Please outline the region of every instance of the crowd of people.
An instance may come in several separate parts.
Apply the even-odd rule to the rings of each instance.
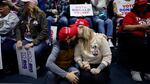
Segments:
[[[128,69],[131,73],[133,80],[138,81],[142,81],[144,77],[144,79],[150,80],[150,71],[148,67],[150,63],[148,58],[149,54],[150,44],[150,10],[149,12],[150,5],[150,1],[146,0],[122,0],[124,1],[116,0],[54,0],[0,0],[0,27],[1,47],[3,67],[0,71],[0,75],[11,72],[18,72],[18,65],[16,53],[16,50],[24,48],[26,49],[33,48],[35,53],[36,65],[34,66],[38,67],[43,68],[43,66],[47,68],[46,78],[45,83],[48,84],[108,84],[110,79],[110,65],[112,61],[112,55],[111,48],[117,47],[118,54],[117,58],[116,63],[120,64]],[[91,4],[93,11],[93,16],[79,17],[70,16],[70,4]],[[52,39],[50,39],[50,26],[57,26],[57,32],[56,37],[57,41],[50,43]],[[109,9],[110,1],[112,4],[112,10],[111,14]],[[118,45],[114,44],[117,42],[111,42],[116,38]],[[46,56],[45,52],[47,52],[50,54]],[[51,48],[49,51],[44,50]],[[47,59],[42,61],[41,59]],[[113,14],[113,17],[110,16]],[[116,37],[113,36],[115,34]]]

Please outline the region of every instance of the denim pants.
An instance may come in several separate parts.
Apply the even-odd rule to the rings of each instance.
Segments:
[[[4,70],[6,66],[9,66],[9,68],[16,68],[18,66],[17,61],[16,51],[13,49],[13,45],[14,45],[16,41],[9,39],[5,39],[5,40],[1,45],[2,56],[2,60],[4,68]]]
[[[56,74],[50,71],[48,71],[46,75],[46,76],[45,80],[46,78],[45,84],[71,84],[71,82],[64,78],[63,78]],[[66,71],[70,72],[75,71],[80,71],[78,69],[74,67],[69,67]],[[81,72],[76,73],[77,76],[79,77],[80,73]]]
[[[96,24],[98,29],[97,28],[98,31],[96,32],[102,33],[108,36],[108,37],[112,37],[113,33],[113,24],[112,20],[108,18],[109,19],[103,20],[98,17],[100,16],[93,16],[92,19],[93,19],[93,23]],[[106,25],[106,30],[105,28]],[[107,32],[106,33],[106,31],[107,31]]]

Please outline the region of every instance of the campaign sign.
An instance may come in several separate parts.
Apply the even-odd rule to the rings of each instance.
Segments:
[[[1,48],[1,35],[0,38],[0,69],[3,69],[2,58],[2,54],[1,51],[2,53]]]
[[[92,5],[90,4],[71,4],[70,7],[70,16],[80,17],[85,16],[93,16],[93,14]]]
[[[56,43],[57,31],[57,26],[51,26],[51,35],[50,36],[52,37],[50,37],[52,41],[52,45],[55,41]]]
[[[32,48],[28,49],[22,48],[23,49],[18,49],[16,50],[17,54],[18,63],[19,69],[19,73],[23,75],[29,76],[35,78],[37,78],[36,64],[35,60],[35,56],[34,49]]]

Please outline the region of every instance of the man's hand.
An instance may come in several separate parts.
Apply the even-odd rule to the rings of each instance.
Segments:
[[[74,74],[78,72],[79,71],[74,71],[72,72],[68,72],[66,76],[67,79],[73,84],[78,84],[79,78]]]

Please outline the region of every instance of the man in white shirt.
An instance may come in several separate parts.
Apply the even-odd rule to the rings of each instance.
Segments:
[[[16,69],[14,65],[18,65],[16,64],[13,65],[13,63],[17,62],[17,58],[16,57],[14,49],[13,51],[13,46],[15,42],[15,38],[14,40],[15,35],[14,31],[15,27],[19,20],[18,16],[13,12],[11,11],[11,7],[7,1],[3,0],[1,0],[0,3],[0,27],[1,47],[2,57],[3,67],[3,71],[7,73],[8,72],[10,72],[10,69]]]

